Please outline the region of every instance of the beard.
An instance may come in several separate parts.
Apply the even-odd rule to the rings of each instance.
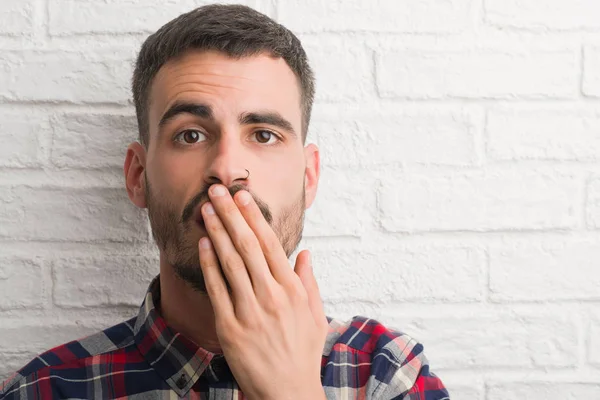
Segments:
[[[198,245],[200,228],[197,221],[193,219],[194,211],[198,205],[209,200],[208,192],[209,184],[188,202],[182,212],[178,211],[177,205],[165,198],[160,198],[154,191],[145,173],[145,190],[148,213],[153,238],[168,263],[172,266],[177,277],[185,282],[195,291],[207,293],[205,283],[200,264]],[[274,218],[269,206],[243,185],[236,184],[229,187],[229,191],[232,196],[240,190],[247,190],[253,197],[265,219],[273,229],[281,244],[288,259],[296,249],[302,237],[305,208],[305,192],[303,183],[301,195],[281,211],[280,215]],[[224,274],[223,275],[227,288],[231,294],[231,288]]]

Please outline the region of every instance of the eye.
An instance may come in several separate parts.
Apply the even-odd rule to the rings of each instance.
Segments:
[[[265,144],[272,145],[281,140],[276,134],[268,130],[259,130],[252,133],[256,137],[256,141],[262,144]],[[275,141],[270,140],[275,138]]]
[[[204,141],[206,137],[201,131],[192,129],[188,129],[183,131],[182,131],[175,136],[174,141],[181,142],[180,137],[185,144],[192,144]]]

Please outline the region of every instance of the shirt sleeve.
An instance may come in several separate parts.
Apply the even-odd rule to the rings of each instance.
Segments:
[[[371,376],[374,380],[369,387],[373,388],[369,397],[374,400],[450,400],[449,393],[440,379],[430,371],[429,364],[423,350],[423,345],[407,335],[392,331],[388,342],[373,355],[372,372]]]
[[[400,395],[394,398],[394,400],[449,400],[450,398],[448,390],[444,386],[441,380],[434,374],[430,372],[428,366],[421,371],[413,386],[405,396]]]
[[[11,390],[17,380],[20,376],[19,374],[15,373],[13,375],[4,381],[0,381],[0,400],[7,400],[12,398],[13,397],[9,397],[7,393]]]

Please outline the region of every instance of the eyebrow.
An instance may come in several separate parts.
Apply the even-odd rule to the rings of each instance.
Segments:
[[[214,119],[212,110],[210,106],[202,104],[185,102],[175,102],[163,115],[159,123],[159,127],[162,127],[175,117],[181,114],[189,114],[194,115],[201,118],[208,119]]]
[[[265,124],[277,127],[286,131],[296,138],[298,136],[294,129],[292,124],[279,113],[275,111],[262,111],[258,112],[248,112],[240,114],[238,119],[240,124],[244,125],[257,124]],[[190,114],[205,119],[214,120],[214,115],[212,109],[209,105],[199,103],[183,102],[175,102],[162,116],[159,123],[159,127],[162,127],[177,116],[181,114]]]
[[[282,129],[286,131],[295,137],[297,137],[297,134],[294,129],[291,123],[280,114],[274,111],[267,111],[263,112],[256,112],[242,113],[239,118],[239,122],[243,125],[250,124],[265,124],[274,126]]]

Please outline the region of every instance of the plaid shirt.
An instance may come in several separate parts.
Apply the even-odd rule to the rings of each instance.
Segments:
[[[94,335],[57,347],[40,355],[19,371],[0,387],[0,399],[120,399],[199,399],[222,400],[245,399],[223,356],[203,349],[170,328],[155,308],[155,301],[159,305],[160,282],[157,276],[151,284],[139,312],[138,316]],[[379,399],[434,400],[449,399],[449,394],[439,379],[431,372],[421,344],[405,334],[389,329],[372,319],[358,316],[346,322],[328,317],[329,329],[321,364],[322,383],[328,399]]]

